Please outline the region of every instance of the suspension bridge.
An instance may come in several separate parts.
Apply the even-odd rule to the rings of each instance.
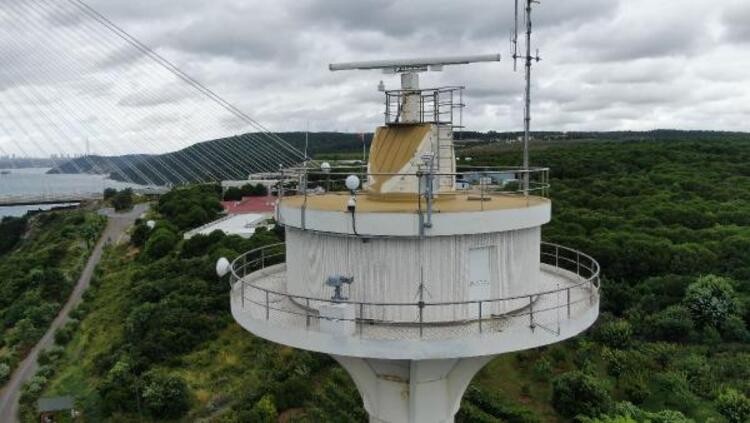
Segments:
[[[6,173],[16,174],[12,158],[43,157],[52,175],[106,175],[108,179],[146,191],[174,185],[244,179],[250,174],[273,171],[297,165],[306,159],[305,154],[181,68],[162,53],[141,42],[120,26],[81,0],[19,0],[4,4],[0,11],[0,38],[5,56],[0,72],[0,158],[11,164]],[[45,178],[27,189],[11,189],[12,178],[0,177],[0,206],[75,202],[100,198],[99,189],[63,190]]]

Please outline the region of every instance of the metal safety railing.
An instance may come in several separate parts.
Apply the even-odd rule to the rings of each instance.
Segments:
[[[384,115],[386,124],[412,123],[431,123],[445,125],[450,125],[454,128],[462,127],[464,103],[463,96],[464,87],[456,86],[411,90],[389,90],[385,92],[386,98]],[[418,122],[410,121],[404,122],[405,113],[404,108],[408,98],[414,98],[415,116]]]
[[[381,339],[449,338],[479,333],[503,331],[509,327],[525,326],[533,331],[537,328],[559,334],[561,322],[573,319],[594,307],[598,307],[600,280],[600,267],[590,255],[556,244],[542,243],[541,260],[544,270],[559,274],[565,285],[509,297],[465,301],[433,302],[425,301],[403,302],[375,302],[351,300],[339,301],[323,298],[292,294],[286,291],[285,270],[281,265],[284,261],[285,245],[280,243],[253,250],[235,259],[231,267],[230,284],[233,298],[244,313],[249,313],[251,318],[265,320],[277,325],[320,331],[321,321],[348,322],[355,326],[354,335],[366,338]],[[318,310],[322,305],[347,304],[354,309],[354,319],[323,317]]]
[[[393,200],[398,201],[401,207],[396,209],[400,212],[412,212],[420,215],[420,233],[431,227],[433,213],[445,205],[456,207],[457,202],[449,203],[442,201],[461,199],[459,211],[486,211],[503,205],[500,201],[511,201],[515,198],[521,198],[526,201],[516,201],[510,206],[521,207],[539,204],[530,197],[549,197],[549,168],[539,167],[526,169],[519,167],[496,167],[460,166],[455,173],[435,172],[425,169],[412,172],[386,173],[370,171],[360,163],[319,170],[304,168],[286,169],[274,193],[279,197],[279,205],[284,206],[288,200],[293,208],[299,209],[301,228],[306,229],[307,208],[316,208],[314,201],[323,198],[322,204],[336,204],[344,210],[346,201],[352,194],[346,187],[346,179],[353,174],[359,177],[361,185],[355,194],[357,199],[372,199],[369,210],[377,212],[393,210]],[[384,192],[383,187],[394,180],[400,188],[399,192]],[[277,208],[277,222],[285,224],[281,214],[281,208]]]
[[[455,172],[433,172],[426,168],[413,172],[369,172],[365,166],[354,164],[347,166],[339,166],[325,170],[300,167],[285,169],[283,176],[275,189],[276,193],[283,196],[294,195],[315,195],[321,193],[332,193],[349,194],[345,182],[347,177],[354,175],[358,176],[363,184],[357,195],[368,196],[382,196],[380,192],[370,188],[385,180],[397,179],[404,185],[410,184],[418,189],[415,193],[415,200],[419,193],[424,195],[431,180],[434,187],[432,193],[434,197],[451,196],[460,193],[490,197],[497,194],[508,195],[532,195],[547,197],[550,189],[549,168],[543,167],[534,167],[527,169],[515,167],[459,166]],[[529,186],[526,190],[522,183],[527,176],[529,180]],[[455,192],[442,190],[446,185],[455,188]]]

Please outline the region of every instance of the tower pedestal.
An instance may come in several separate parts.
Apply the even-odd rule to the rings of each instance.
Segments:
[[[365,409],[370,414],[370,423],[452,423],[459,408],[462,397],[474,375],[490,361],[494,356],[433,360],[389,360],[349,357],[332,355],[352,377],[362,397]]]

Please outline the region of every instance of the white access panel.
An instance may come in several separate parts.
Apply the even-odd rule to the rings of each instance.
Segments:
[[[484,247],[480,248],[471,248],[469,251],[469,301],[480,300],[486,300],[491,298],[491,273],[490,266],[493,247]],[[471,310],[470,316],[474,318],[479,318],[479,304],[469,306]]]

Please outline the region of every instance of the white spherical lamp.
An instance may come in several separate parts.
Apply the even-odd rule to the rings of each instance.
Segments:
[[[156,222],[154,220],[150,220],[146,222],[146,226],[150,229],[154,229]]]
[[[231,266],[231,264],[227,258],[223,257],[217,261],[216,266],[216,272],[219,277],[223,277],[230,272]]]
[[[358,189],[360,185],[360,179],[355,175],[351,175],[346,178],[345,184],[347,188],[351,191],[354,191]]]
[[[328,173],[331,171],[331,167],[330,163],[326,162],[325,162],[321,164],[321,169],[324,173]]]

